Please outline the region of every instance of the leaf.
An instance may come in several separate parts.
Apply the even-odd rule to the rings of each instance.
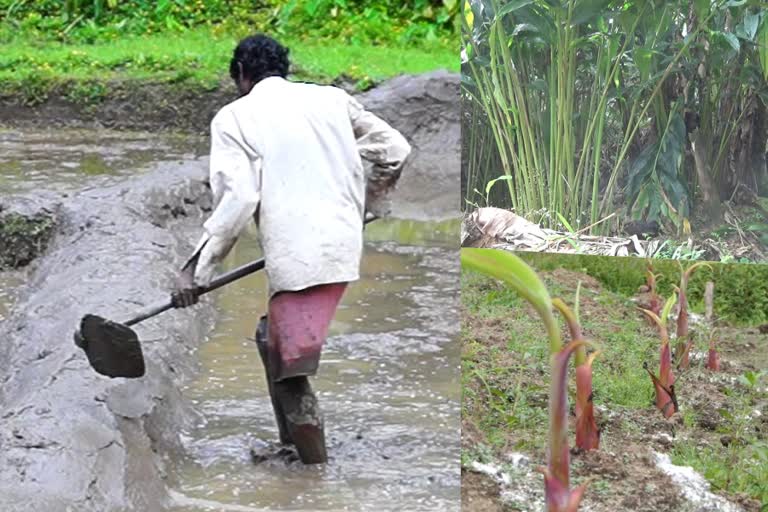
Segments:
[[[468,28],[472,29],[473,27],[475,15],[472,9],[470,2],[467,0],[465,0],[464,7],[464,15]]]
[[[759,59],[763,73],[763,78],[768,82],[768,15],[764,19],[758,38],[758,45]]]
[[[737,26],[734,32],[740,37],[749,41],[752,41],[756,35],[760,20],[760,14],[747,13],[742,23]]]
[[[730,47],[733,52],[738,53],[740,48],[740,44],[737,37],[733,33],[718,31],[711,31],[710,36],[714,42],[722,46],[721,42],[725,42]]]
[[[611,0],[584,0],[582,1],[577,1],[574,7],[574,15],[571,21],[572,26],[576,26],[592,20],[599,15],[606,12],[606,8],[610,5]]]
[[[510,13],[513,12],[533,3],[534,3],[534,0],[515,0],[506,4],[498,11],[497,16],[501,18]]]
[[[461,266],[503,281],[533,306],[542,317],[552,318],[552,300],[545,286],[536,273],[521,259],[508,251],[489,249],[461,248],[460,253]]]
[[[673,307],[677,300],[677,296],[674,292],[666,301],[662,311],[662,320],[665,325]]]
[[[652,59],[654,51],[651,49],[639,47],[634,50],[634,61],[640,73],[641,80],[645,80],[649,78]]]
[[[557,217],[570,234],[575,232],[575,231],[571,226],[566,219],[561,213],[557,212],[556,213]]]
[[[491,180],[486,184],[485,191],[486,198],[488,196],[490,192],[493,185],[497,182],[501,180],[509,181],[514,179],[515,178],[511,175],[505,175]]]
[[[699,20],[703,20],[709,13],[711,4],[711,0],[694,0],[694,7],[696,16]]]

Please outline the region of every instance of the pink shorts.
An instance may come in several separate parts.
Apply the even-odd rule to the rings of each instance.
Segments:
[[[316,286],[293,292],[278,292],[270,300],[268,310],[268,349],[271,369],[273,370],[273,380],[277,381],[292,377],[314,375],[318,367],[322,348],[332,320],[348,283],[334,283]]]

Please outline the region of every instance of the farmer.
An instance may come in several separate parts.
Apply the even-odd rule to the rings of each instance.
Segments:
[[[386,197],[397,181],[411,148],[403,136],[339,88],[286,81],[289,68],[288,50],[271,38],[260,34],[245,38],[236,47],[229,68],[241,97],[218,111],[211,124],[210,182],[216,207],[204,225],[204,234],[181,273],[179,287],[173,295],[176,306],[186,307],[198,302],[198,288],[210,282],[216,265],[225,257],[252,218],[257,223],[269,284],[268,315],[261,318],[256,335],[283,444],[294,444],[304,464],[324,463],[327,459],[323,423],[307,377],[315,375],[328,328],[348,283],[358,279],[363,245],[362,227],[366,211],[376,216],[386,214]],[[374,164],[367,178],[360,157]]]

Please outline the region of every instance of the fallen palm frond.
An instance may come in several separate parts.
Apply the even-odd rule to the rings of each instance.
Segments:
[[[529,252],[547,252],[612,256],[656,257],[664,244],[658,240],[641,240],[635,235],[627,237],[585,235],[581,231],[571,232],[562,232],[542,227],[510,211],[492,207],[477,209],[465,217],[462,226],[461,243],[463,247],[480,247]]]

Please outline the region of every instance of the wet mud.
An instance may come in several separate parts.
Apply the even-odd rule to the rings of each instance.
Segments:
[[[66,131],[48,139],[45,131],[5,132],[0,139],[10,157],[0,162],[1,204],[28,204],[32,213],[44,207],[56,214],[50,238],[23,271],[0,273],[0,359],[5,363],[0,370],[0,511],[273,510],[308,502],[329,510],[363,501],[380,510],[450,510],[458,492],[458,430],[458,351],[456,313],[446,313],[456,296],[456,258],[442,235],[454,225],[402,221],[411,245],[388,241],[399,228],[386,222],[368,232],[365,278],[348,292],[329,339],[322,373],[316,383],[327,419],[332,462],[325,469],[297,468],[282,456],[253,459],[277,436],[252,338],[260,310],[233,289],[201,301],[194,309],[168,312],[136,326],[148,365],[147,376],[137,380],[109,379],[93,372],[71,335],[83,314],[93,313],[119,321],[145,305],[167,295],[178,267],[187,255],[211,206],[206,181],[206,143],[181,137],[179,145],[137,135],[81,131],[68,140]],[[414,182],[404,181],[394,200],[403,206],[402,217],[450,219],[458,216],[458,180],[444,177],[459,172],[458,157],[429,154],[438,149],[441,129],[447,138],[458,136],[458,126],[440,125],[435,130],[413,119],[399,126],[414,143],[414,159],[404,173],[411,172]],[[443,78],[406,78],[391,94],[404,96],[416,111],[447,99],[438,92],[419,103],[413,83]],[[406,209],[417,183],[431,183],[422,195],[431,198],[425,214]],[[253,246],[241,243],[230,258],[253,259]],[[244,381],[238,394],[226,385],[240,375]],[[446,76],[451,85],[458,95],[458,76]],[[216,354],[237,347],[228,360]],[[259,302],[264,293],[247,290]],[[297,499],[296,487],[310,490]],[[421,92],[441,89],[421,84]]]
[[[390,242],[372,242],[369,237],[362,265],[362,279],[349,287],[332,327],[319,372],[313,382],[326,423],[329,465],[319,468],[301,466],[293,450],[279,446],[262,367],[252,338],[256,322],[266,306],[264,276],[254,276],[223,291],[216,300],[222,315],[206,343],[200,348],[201,374],[182,391],[204,415],[202,423],[182,435],[188,454],[176,467],[172,477],[176,512],[187,512],[245,507],[249,510],[458,510],[459,484],[459,415],[457,290],[458,268],[455,250],[446,239],[441,246],[413,246]],[[237,266],[257,251],[253,240],[242,240],[228,264]],[[427,222],[421,229],[432,229]]]
[[[161,207],[166,204],[182,207],[192,216],[201,214],[199,205],[209,201],[200,163],[188,162],[182,165],[159,166],[155,173],[119,185],[77,193],[59,205],[60,223],[46,253],[37,259],[0,329],[3,340],[0,357],[3,361],[0,394],[0,510],[42,510],[157,510],[167,497],[162,481],[166,466],[157,452],[167,453],[179,444],[174,431],[193,415],[181,402],[174,380],[195,368],[192,352],[213,317],[213,308],[204,304],[194,313],[172,312],[138,326],[150,369],[147,377],[132,381],[103,378],[91,370],[82,352],[74,344],[71,336],[81,316],[90,312],[119,320],[135,309],[167,294],[175,266],[190,246],[172,233],[176,220]]]

